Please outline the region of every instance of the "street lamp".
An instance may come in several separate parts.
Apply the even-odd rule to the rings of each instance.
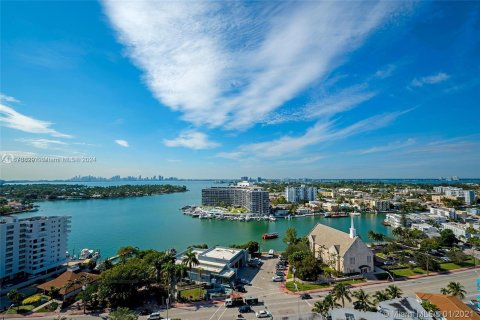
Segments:
[[[4,314],[8,314],[8,311],[15,305],[12,303],[5,312]],[[3,315],[2,320],[5,320],[5,318]]]
[[[85,295],[86,285],[82,285],[82,289],[83,295],[82,299],[83,301],[83,312],[85,315],[86,311],[86,304]]]

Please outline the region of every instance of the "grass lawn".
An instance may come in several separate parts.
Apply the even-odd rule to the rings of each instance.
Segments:
[[[469,258],[469,259],[460,263],[452,263],[454,262],[444,263],[440,264],[442,270],[446,270],[446,271],[458,269],[460,268],[474,266],[474,260],[473,258]]]
[[[26,313],[34,309],[36,307],[32,305],[22,305],[17,307],[11,308],[10,308],[6,314],[19,314]]]
[[[193,288],[195,289],[184,290],[180,292],[180,297],[182,297],[184,299],[191,301],[196,301],[203,300],[205,297],[206,292],[204,289],[200,288]]]
[[[307,283],[297,282],[298,290],[299,291],[304,291],[318,289],[326,288],[331,287],[329,284],[319,284]],[[336,283],[351,284],[366,282],[367,281],[363,279],[359,279],[357,280],[350,280],[338,282]],[[293,281],[288,281],[290,282],[286,282],[286,287],[289,291],[296,292],[296,289]]]
[[[390,270],[390,274],[391,273],[396,277],[407,277],[417,275],[424,274],[428,273],[426,272],[427,271],[417,267],[413,269],[407,268],[405,268]]]

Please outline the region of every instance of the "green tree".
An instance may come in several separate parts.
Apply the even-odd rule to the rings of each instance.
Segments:
[[[463,253],[464,252],[460,249],[456,248],[452,248],[446,255],[451,261],[458,264],[463,262],[467,259],[467,255]]]
[[[358,291],[353,292],[352,296],[357,300],[353,302],[354,309],[364,311],[370,311],[372,308],[372,302],[370,301],[370,297],[363,289],[359,289]]]
[[[345,284],[341,283],[338,283],[334,285],[332,292],[332,294],[336,301],[340,300],[342,302],[341,304],[343,308],[345,305],[345,300],[347,300],[351,303],[351,293],[350,291]]]
[[[285,235],[283,239],[283,242],[287,244],[287,245],[296,243],[298,239],[297,238],[297,233],[295,228],[290,227],[290,228],[287,229]]]
[[[198,265],[199,263],[199,262],[195,253],[190,247],[185,253],[185,255],[182,261],[183,264],[187,266],[188,266],[190,273],[192,272],[193,267]]]
[[[380,291],[376,291],[373,295],[373,298],[376,305],[381,302],[384,301],[389,300],[389,296],[385,291],[381,290]]]
[[[431,314],[434,314],[439,311],[439,308],[434,304],[428,300],[422,300],[421,304],[422,306],[425,310],[426,311]]]
[[[458,298],[461,300],[465,298],[466,292],[466,291],[463,285],[462,285],[458,282],[450,282],[449,284],[448,282],[447,289],[449,294]]]
[[[15,289],[11,289],[7,294],[7,298],[15,305],[18,306],[20,303],[24,298],[24,294]]]
[[[135,256],[139,253],[139,249],[131,246],[124,246],[126,247],[122,247],[117,251],[117,255],[119,256],[121,263],[125,263],[127,259]]]
[[[128,308],[123,308],[121,307],[109,313],[109,319],[114,320],[137,320],[138,318],[138,314],[134,313],[135,312],[129,310]]]
[[[385,290],[386,295],[391,299],[400,298],[402,295],[402,290],[398,287],[394,285],[389,285]]]
[[[448,229],[445,229],[440,232],[440,244],[443,246],[451,247],[455,244],[456,240],[455,236],[452,230]]]
[[[144,261],[138,258],[132,258],[123,264],[119,264],[109,270],[103,272],[100,277],[100,282],[98,292],[100,300],[105,301],[111,306],[115,307],[120,306],[127,306],[135,304],[141,297],[140,289],[151,284],[155,281],[155,275],[152,267]]]
[[[340,306],[336,301],[332,294],[327,294],[322,301],[317,301],[314,305],[312,312],[320,314],[322,317],[326,318],[332,309],[340,307]]]

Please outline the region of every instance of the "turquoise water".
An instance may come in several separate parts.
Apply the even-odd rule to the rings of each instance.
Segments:
[[[281,250],[285,247],[282,238],[287,228],[294,227],[299,235],[306,235],[319,222],[347,232],[350,226],[350,218],[336,218],[308,217],[289,220],[279,219],[275,222],[257,221],[246,222],[199,219],[184,215],[179,209],[188,204],[199,204],[201,200],[201,189],[213,184],[209,181],[181,181],[168,183],[188,186],[189,192],[135,198],[57,201],[39,202],[40,211],[18,215],[24,217],[39,215],[68,215],[72,217],[72,224],[68,251],[77,253],[83,248],[100,249],[102,257],[113,256],[119,247],[129,245],[145,249],[165,249],[174,248],[181,250],[192,244],[206,243],[210,246],[217,245],[226,245],[254,240],[260,242],[262,252],[269,249]],[[357,232],[364,240],[368,241],[367,234],[369,230],[388,234],[389,230],[380,223],[384,220],[384,215],[362,215],[354,218]],[[277,232],[281,235],[278,239],[263,241],[261,235],[268,232]],[[108,185],[119,184],[112,182],[103,183],[84,183],[88,185]],[[132,182],[136,184],[143,184],[146,182]]]

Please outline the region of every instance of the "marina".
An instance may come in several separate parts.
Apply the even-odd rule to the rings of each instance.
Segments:
[[[114,256],[120,247],[129,245],[145,249],[157,249],[164,250],[175,247],[180,250],[194,244],[206,243],[210,246],[237,244],[252,240],[260,242],[261,250],[267,251],[271,249],[278,251],[283,250],[285,246],[282,240],[285,231],[290,227],[295,227],[299,236],[304,236],[319,222],[346,232],[350,226],[350,219],[335,219],[326,218],[321,215],[301,215],[286,219],[277,217],[275,221],[264,219],[259,221],[252,219],[240,222],[223,219],[193,218],[179,210],[187,204],[200,203],[201,188],[212,185],[212,181],[177,181],[169,184],[187,185],[188,192],[134,198],[98,199],[45,201],[37,203],[39,211],[19,214],[18,217],[67,215],[71,216],[72,231],[69,237],[68,251],[72,253],[85,248],[100,250],[103,259]],[[358,234],[368,243],[367,231],[371,230],[389,235],[390,230],[382,224],[385,214],[364,214],[354,217]],[[280,237],[266,241],[261,240],[262,234],[277,232]],[[95,182],[86,185],[102,185],[116,184],[120,182]]]

